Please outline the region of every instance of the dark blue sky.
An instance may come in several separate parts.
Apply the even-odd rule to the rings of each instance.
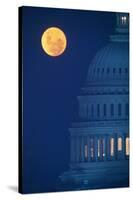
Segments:
[[[45,8],[23,7],[22,10],[23,46],[23,78],[24,118],[23,124],[24,128],[23,141],[23,191],[27,193],[32,192],[36,192],[55,191],[55,186],[59,175],[66,170],[68,170],[69,165],[70,145],[70,139],[68,129],[71,125],[72,121],[77,114],[77,101],[76,96],[80,94],[80,87],[83,86],[87,76],[87,73],[91,60],[98,50],[108,42],[109,35],[114,32],[115,22],[115,13],[107,12],[84,11],[76,10],[53,9]],[[41,46],[41,37],[44,30],[52,26],[60,27],[66,35],[67,39],[67,47],[64,53],[58,57],[50,57],[44,52]]]

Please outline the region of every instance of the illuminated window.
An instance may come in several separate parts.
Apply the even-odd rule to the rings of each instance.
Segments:
[[[92,138],[90,141],[91,145],[90,143],[91,147],[90,151],[92,152],[90,152],[91,154],[91,158],[95,157],[94,156],[94,140]]]
[[[124,23],[126,24],[127,19],[125,15],[124,18]]]
[[[127,19],[126,16],[122,16],[121,19],[122,24],[126,24]]]
[[[92,159],[94,154],[93,147],[91,147],[91,148],[91,157]]]
[[[111,138],[110,141],[110,155],[113,156],[114,156],[114,138]]]
[[[129,137],[127,137],[126,140],[126,154],[128,157],[129,153],[129,148],[130,150],[129,143]]]
[[[85,153],[84,151],[85,155],[85,159],[89,158],[88,157],[88,146],[86,144],[84,149]]]
[[[100,140],[98,138],[98,157],[100,157]]]
[[[105,139],[102,139],[102,156],[105,157]]]
[[[118,139],[118,151],[122,151],[122,138],[120,136]]]
[[[105,139],[98,139],[98,157],[104,157],[105,155]],[[101,149],[101,150],[100,151],[100,149]]]

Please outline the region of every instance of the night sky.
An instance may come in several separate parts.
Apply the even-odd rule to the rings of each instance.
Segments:
[[[70,137],[68,129],[77,115],[78,110],[77,103],[77,97],[80,93],[80,88],[84,85],[87,75],[88,68],[91,61],[96,52],[107,43],[108,43],[109,35],[114,32],[115,22],[115,13],[107,12],[86,11],[74,10],[26,7],[22,7],[23,49],[23,121],[23,192],[28,193],[35,192],[56,191],[55,187],[59,176],[65,171],[69,169],[70,143]],[[48,56],[43,50],[41,44],[41,37],[44,31],[51,26],[59,27],[65,33],[67,40],[67,47],[65,51],[61,56],[55,57]]]

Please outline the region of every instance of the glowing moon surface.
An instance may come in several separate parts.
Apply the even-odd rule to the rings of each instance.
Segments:
[[[63,31],[60,29],[56,27],[51,27],[44,31],[44,33],[42,35],[41,42],[43,50],[49,55],[52,56],[58,56],[60,55],[65,51],[67,43],[66,37]]]

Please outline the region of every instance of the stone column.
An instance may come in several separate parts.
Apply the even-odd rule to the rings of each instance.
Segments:
[[[114,159],[117,159],[118,157],[118,138],[117,134],[114,134]]]
[[[123,144],[123,149],[124,153],[123,151],[124,155],[124,159],[126,159],[127,158],[126,153],[126,137],[128,136],[124,135],[124,141],[123,142],[124,146]]]
[[[105,160],[108,160],[108,138],[106,134],[105,137]]]
[[[125,152],[126,147],[125,140],[125,136],[123,135],[121,135],[122,141],[122,159],[125,159],[126,151]]]
[[[81,136],[81,162],[84,162],[84,136]]]
[[[98,160],[98,139],[96,135],[94,138],[94,158],[97,162]]]
[[[105,162],[106,158],[106,136],[104,134],[103,141],[103,159]]]
[[[100,143],[99,141],[100,145],[100,158],[99,156],[100,160],[103,160],[103,146],[102,137],[100,135],[99,139]]]
[[[107,151],[107,157],[106,155],[107,160],[110,160],[110,136],[107,136],[106,138],[107,144],[106,153]]]

